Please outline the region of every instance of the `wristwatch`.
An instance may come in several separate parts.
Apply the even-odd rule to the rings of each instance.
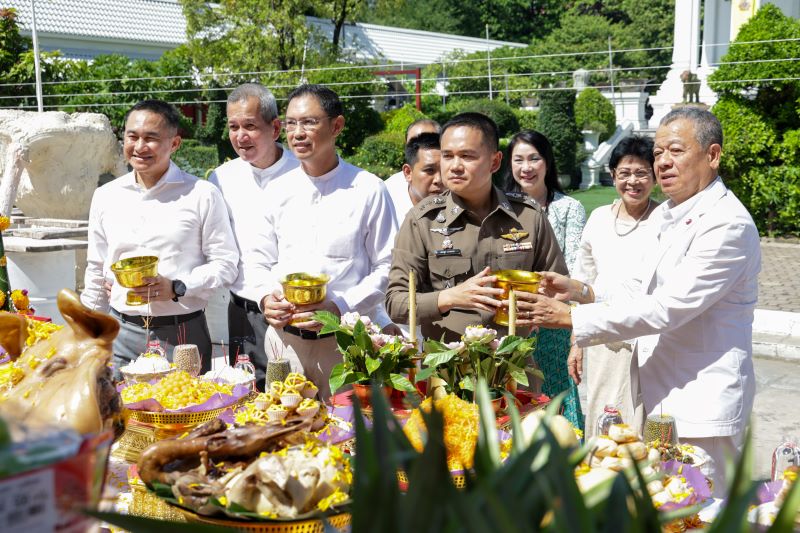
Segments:
[[[185,284],[180,280],[176,279],[172,281],[172,289],[175,295],[171,300],[178,303],[179,298],[183,297],[186,293],[187,288]]]

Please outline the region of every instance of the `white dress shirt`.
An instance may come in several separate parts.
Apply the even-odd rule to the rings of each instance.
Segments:
[[[274,164],[264,169],[258,169],[240,158],[229,161],[218,167],[209,177],[209,181],[219,188],[225,200],[233,231],[240,252],[249,247],[258,247],[258,225],[262,223],[264,210],[263,191],[271,180],[299,166],[299,162],[289,150],[282,147],[282,155]],[[261,295],[257,293],[258,283],[248,277],[253,271],[243,263],[243,254],[239,261],[237,278],[230,287],[231,292],[244,298],[258,302]]]
[[[110,306],[120,312],[132,315],[164,316],[185,314],[203,309],[215,289],[228,285],[235,279],[238,253],[222,195],[216,187],[183,171],[172,162],[168,170],[155,186],[148,189],[137,183],[133,171],[95,190],[90,209],[85,288],[80,299],[89,308],[108,311]],[[125,257],[152,255],[159,257],[158,273],[164,277],[184,281],[187,293],[177,301],[157,301],[148,305],[130,306],[125,303],[127,290],[117,282],[110,268],[113,263]],[[105,280],[113,281],[110,302],[103,286]]]
[[[280,286],[278,280],[284,275],[296,272],[322,272],[331,276],[327,291],[328,297],[342,313],[353,311],[368,315],[377,304],[383,301],[397,226],[391,200],[382,181],[374,175],[339,159],[337,167],[321,177],[309,177],[300,166],[270,182],[264,191],[265,217],[259,228],[258,242],[266,245],[244,249],[244,265],[253,265],[253,279],[260,283],[257,302]]]
[[[391,176],[384,182],[393,204],[398,227],[402,224],[408,212],[413,208],[413,204],[409,194],[409,185],[402,171]]]
[[[752,359],[752,320],[758,292],[757,281],[760,265],[760,243],[757,229],[748,212],[731,191],[718,178],[696,196],[679,205],[665,202],[651,214],[651,224],[660,231],[645,255],[640,267],[631,271],[631,279],[617,295],[605,302],[579,306],[572,310],[573,333],[580,347],[635,338],[643,399],[647,413],[663,413],[675,416],[679,436],[690,438],[734,436],[742,432],[752,409],[755,387]]]

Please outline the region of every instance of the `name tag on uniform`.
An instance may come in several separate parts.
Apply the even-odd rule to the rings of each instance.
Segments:
[[[515,242],[513,243],[503,244],[503,250],[505,253],[521,251],[532,250],[532,242]]]
[[[460,256],[461,254],[461,250],[459,249],[441,249],[439,250],[435,250],[435,256],[437,257],[456,256]]]

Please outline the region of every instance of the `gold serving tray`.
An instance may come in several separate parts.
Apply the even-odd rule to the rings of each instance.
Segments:
[[[187,522],[184,514],[177,508],[169,504],[149,491],[139,477],[133,479],[129,478],[129,484],[131,488],[132,500],[128,510],[129,514],[133,515],[170,521]]]
[[[325,533],[325,521],[335,530],[343,533],[348,532],[351,524],[351,515],[347,513],[329,516],[325,519],[316,519],[293,521],[271,522],[248,522],[233,520],[220,519],[199,515],[188,510],[180,509],[188,522],[200,523],[230,528],[236,531],[268,533]]]

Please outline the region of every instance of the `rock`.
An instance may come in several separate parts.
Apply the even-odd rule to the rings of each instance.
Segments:
[[[92,196],[103,174],[119,176],[126,172],[121,146],[113,132],[109,121],[105,115],[92,113],[34,112],[0,109],[0,213],[8,214],[13,202],[28,216],[42,218],[87,219]]]

